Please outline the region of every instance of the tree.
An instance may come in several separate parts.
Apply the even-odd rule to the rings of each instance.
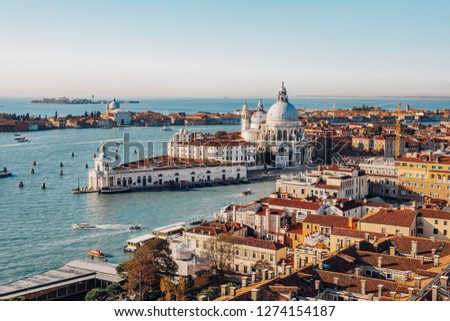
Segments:
[[[162,293],[163,291],[164,296],[164,300],[169,301],[171,301],[174,297],[176,301],[183,301],[185,300],[185,296],[186,282],[185,278],[180,275],[180,277],[178,283],[176,283],[172,281],[170,276],[165,276],[161,278],[160,283],[160,289]]]
[[[105,290],[106,290],[107,294],[112,296],[121,293],[123,289],[121,285],[118,283],[113,283],[109,285],[108,285]]]
[[[85,299],[87,301],[100,301],[105,299],[108,294],[106,290],[105,289],[95,288],[91,290],[86,294]]]
[[[154,290],[158,290],[160,285],[160,281],[163,276],[175,274],[178,268],[178,267],[171,257],[171,252],[168,241],[163,239],[155,238],[145,244],[135,252],[132,258],[124,264],[124,270],[127,274],[127,282],[125,285],[130,295],[135,295],[138,300],[143,300],[145,293]]]
[[[225,234],[220,234],[214,238],[210,240],[209,245],[209,251],[208,255],[213,265],[212,268],[213,273],[217,274],[222,278],[226,272],[230,270],[232,265],[234,264],[235,252],[236,251],[235,244],[233,237]]]
[[[225,131],[217,131],[214,135],[215,138],[218,139],[222,138],[227,135],[227,132]]]
[[[202,291],[198,294],[198,296],[202,296],[203,295],[207,296],[209,301],[212,301],[219,297],[221,292],[219,287],[215,286],[211,286],[206,289]]]

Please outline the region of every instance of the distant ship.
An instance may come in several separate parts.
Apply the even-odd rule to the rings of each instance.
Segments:
[[[172,131],[172,128],[165,126],[163,126],[161,130],[162,131]]]

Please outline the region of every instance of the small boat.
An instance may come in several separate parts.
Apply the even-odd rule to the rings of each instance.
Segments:
[[[200,219],[202,220],[198,220],[188,223],[191,225],[201,225],[206,223],[207,221],[204,219]]]
[[[244,196],[249,195],[253,194],[252,193],[250,189],[246,189],[248,190],[242,192],[241,194]]]
[[[134,226],[130,226],[129,229],[131,231],[136,230],[140,230],[141,229],[141,225],[132,225]]]
[[[163,126],[161,130],[162,131],[172,131],[172,128],[165,126]]]
[[[98,193],[101,194],[108,194],[121,193],[128,192],[130,189],[130,187],[126,186],[128,187],[116,188],[111,188],[105,187],[103,188],[98,190]]]
[[[93,258],[93,257],[104,258],[105,256],[105,255],[102,251],[98,250],[89,250],[87,254]]]
[[[17,137],[21,136],[21,134],[17,133],[16,133],[12,136]]]
[[[16,137],[15,140],[20,143],[25,142],[29,142],[29,140],[24,137]]]
[[[73,224],[72,227],[74,229],[92,229],[97,228],[95,227],[97,226],[86,223],[75,223],[77,224]]]
[[[6,168],[5,166],[1,172],[0,170],[0,178],[8,177],[12,175],[12,173],[6,169]]]

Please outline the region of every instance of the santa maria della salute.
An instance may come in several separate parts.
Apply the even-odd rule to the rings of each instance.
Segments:
[[[266,165],[268,160],[277,167],[295,166],[302,162],[304,152],[303,149],[299,149],[303,136],[299,121],[299,115],[296,108],[289,102],[287,92],[283,82],[278,94],[277,100],[266,113],[260,98],[256,111],[251,113],[246,102],[241,110],[242,137],[246,142],[255,144],[259,153],[265,155]]]

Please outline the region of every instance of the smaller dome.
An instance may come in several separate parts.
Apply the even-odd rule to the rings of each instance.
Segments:
[[[118,102],[115,99],[109,103],[108,106],[108,110],[111,110],[120,109],[120,103]]]
[[[266,120],[266,113],[263,111],[257,110],[251,117],[251,124],[260,124],[265,122]]]

